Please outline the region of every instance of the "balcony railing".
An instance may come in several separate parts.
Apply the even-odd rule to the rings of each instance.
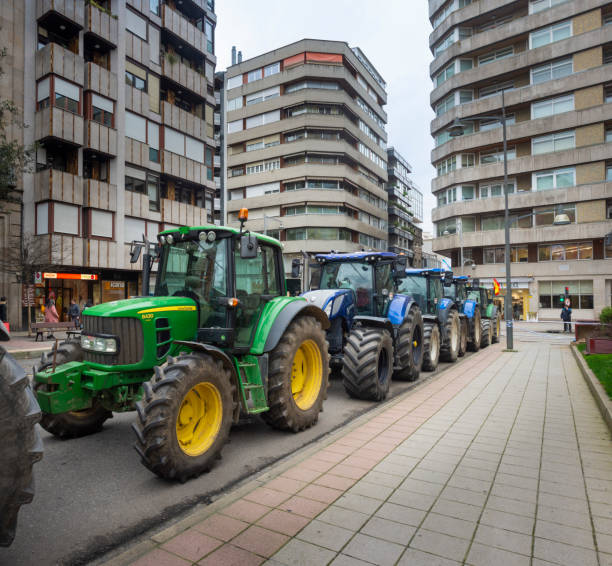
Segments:
[[[117,130],[111,128],[92,120],[86,120],[86,135],[85,144],[87,148],[103,153],[107,155],[116,156],[117,154]]]
[[[79,55],[72,52],[55,43],[49,43],[43,48],[37,51],[35,55],[35,74],[37,79],[52,73],[57,75],[82,86],[84,78],[84,61]]]
[[[192,47],[201,53],[206,54],[207,39],[204,33],[191,23],[181,14],[173,9],[168,5],[164,3],[162,13],[162,26],[186,42]]]
[[[172,80],[176,83],[184,87],[203,98],[206,97],[207,89],[207,80],[204,75],[190,68],[179,60],[172,62],[172,54],[166,54],[163,59],[162,64],[162,74]]]
[[[73,113],[56,107],[48,107],[36,112],[35,117],[35,136],[36,140],[42,140],[51,137],[60,139],[77,146],[82,146],[84,129],[82,116]]]
[[[162,111],[162,120],[164,124],[188,134],[193,137],[204,140],[207,136],[207,130],[206,123],[203,119],[180,108],[166,101],[162,101],[161,107]]]
[[[79,28],[83,28],[84,24],[84,10],[85,4],[83,0],[37,0],[36,9],[36,16],[38,20],[52,12],[59,14],[72,22]]]
[[[48,169],[34,173],[34,194],[35,202],[50,200],[55,200],[78,205],[83,204],[83,195],[81,178],[70,173],[52,169]]]
[[[83,179],[83,206],[112,211],[117,211],[117,187],[116,185],[92,179]]]
[[[92,62],[86,63],[85,72],[85,90],[92,90],[103,96],[116,100],[118,95],[118,81],[116,73],[107,70]]]
[[[85,30],[99,37],[106,42],[115,46],[118,44],[118,22],[117,18],[89,3],[85,11]]]

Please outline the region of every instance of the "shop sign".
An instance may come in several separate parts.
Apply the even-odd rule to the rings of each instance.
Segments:
[[[34,284],[41,284],[43,281],[43,277],[42,272],[35,272],[34,275]]]
[[[24,307],[30,307],[35,306],[34,293],[34,287],[31,285],[22,285],[22,302]]]
[[[125,282],[123,281],[104,281],[104,289],[106,290],[119,289],[124,289],[125,287]]]
[[[95,274],[88,274],[68,273],[64,273],[44,272],[42,275],[44,279],[53,279],[76,280],[97,280],[99,275]]]

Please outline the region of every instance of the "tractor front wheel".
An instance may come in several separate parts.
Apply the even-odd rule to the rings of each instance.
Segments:
[[[40,409],[31,390],[26,373],[4,349],[0,347],[0,522],[0,546],[9,546],[14,540],[18,513],[21,505],[31,502],[34,494],[34,485],[32,473],[33,464],[42,458],[42,443],[35,426],[41,417]]]
[[[112,417],[112,413],[103,407],[98,400],[93,399],[92,407],[81,410],[55,414],[43,413],[40,423],[44,430],[62,439],[76,438],[99,432],[102,428],[103,422]],[[55,357],[55,362],[57,366],[73,361],[83,361],[83,354],[80,344],[75,341],[65,341],[58,345]],[[41,364],[33,369],[35,374],[52,366],[53,364],[54,351],[41,355]],[[48,391],[50,386],[39,382],[34,382],[34,390]]]
[[[387,396],[393,371],[393,344],[390,333],[386,330],[378,328],[354,328],[347,341],[344,352],[344,363],[342,371],[344,388],[351,397],[360,399],[378,401],[384,400]]]
[[[500,341],[501,329],[501,315],[497,312],[495,318],[491,321],[494,323],[493,330],[492,343],[497,343]]]
[[[440,349],[440,360],[448,362],[455,362],[459,354],[461,335],[461,330],[458,312],[453,308],[448,314],[444,327],[445,340]]]
[[[422,317],[419,307],[413,306],[408,313],[404,322],[399,329],[398,338],[397,355],[400,368],[394,374],[393,379],[413,381],[419,377],[423,361],[423,324]]]
[[[482,329],[481,322],[481,316],[480,311],[477,307],[474,311],[473,317],[471,322],[472,326],[472,332],[469,340],[468,341],[468,349],[475,352],[479,350],[481,346]]]
[[[328,346],[324,330],[319,322],[312,316],[300,316],[293,320],[270,355],[268,382],[268,402],[269,410],[261,415],[264,421],[274,428],[296,432],[309,428],[316,423],[324,401],[326,399],[329,380],[329,361]]]
[[[424,326],[424,337],[423,344],[424,348],[423,361],[423,369],[426,371],[436,371],[439,362],[440,352],[440,331],[438,325],[433,322],[427,322]]]
[[[143,397],[136,405],[138,420],[131,425],[138,439],[134,446],[145,466],[160,477],[167,479],[176,479],[182,482],[209,470],[225,444],[229,435],[235,401],[235,389],[229,372],[220,361],[199,353],[182,355],[166,364],[163,368],[157,367],[153,378],[143,384]]]
[[[481,347],[484,348],[488,346],[492,343],[493,329],[492,324],[493,320],[486,318],[482,318],[482,330]]]
[[[463,357],[467,351],[468,335],[469,331],[468,326],[468,322],[467,318],[463,317],[460,320],[460,343],[458,355],[459,357]]]

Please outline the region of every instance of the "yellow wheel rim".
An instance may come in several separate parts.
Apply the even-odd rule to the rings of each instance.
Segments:
[[[216,439],[221,427],[222,417],[222,403],[221,396],[217,388],[212,383],[204,382],[198,384],[189,391],[183,399],[177,416],[176,427],[177,440],[182,451],[189,456],[198,456],[207,451]]]
[[[312,407],[319,395],[323,378],[323,368],[321,352],[315,341],[308,339],[301,344],[296,352],[292,363],[291,378],[291,388],[294,401],[298,408],[302,410],[307,410]]]

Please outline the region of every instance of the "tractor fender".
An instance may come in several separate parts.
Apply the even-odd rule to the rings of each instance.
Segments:
[[[497,308],[494,304],[490,304],[487,306],[486,313],[486,317],[491,319],[495,319],[497,314]]]
[[[466,300],[464,304],[463,313],[469,318],[467,319],[471,319],[474,317],[474,313],[477,305],[475,301],[471,300]]]
[[[360,322],[362,326],[366,326],[387,329],[392,337],[395,338],[394,328],[392,324],[389,319],[380,317],[366,316],[356,316],[354,319],[355,324]]]
[[[435,315],[430,314],[426,313],[422,313],[422,318],[424,323],[433,323],[438,324],[438,317]]]
[[[280,312],[277,316],[267,337],[263,349],[263,353],[269,352],[275,348],[289,325],[298,315],[303,316],[311,316],[320,322],[323,329],[326,330],[330,327],[330,322],[326,314],[317,306],[308,304],[306,301],[296,300],[287,304]]]
[[[316,306],[323,310],[327,315],[330,321],[337,318],[343,318],[346,322],[345,327],[350,327],[355,313],[355,295],[353,290],[349,289],[332,289],[330,290],[317,290],[304,292],[301,296],[305,298],[310,305]]]
[[[390,303],[387,316],[393,326],[400,326],[404,321],[406,315],[412,307],[414,305],[418,306],[418,305],[413,298],[405,295],[395,295]]]
[[[191,341],[174,341],[175,344],[188,347],[193,351],[202,352],[221,362],[226,370],[230,372],[231,379],[233,380],[235,385],[234,398],[236,409],[233,416],[234,422],[238,422],[240,411],[240,402],[239,393],[241,389],[239,376],[238,376],[235,365],[232,359],[226,352],[215,346],[199,342]]]

